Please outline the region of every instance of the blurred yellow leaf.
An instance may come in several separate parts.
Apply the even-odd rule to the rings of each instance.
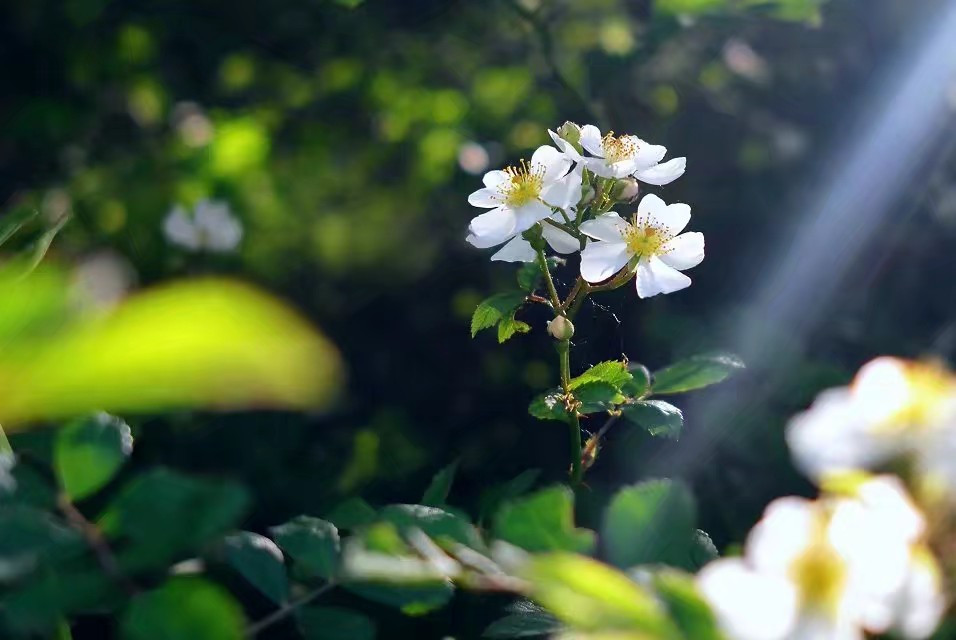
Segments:
[[[0,281],[0,319],[10,310],[13,321],[0,321],[0,420],[9,431],[33,419],[64,417],[96,410],[115,412],[150,411],[178,407],[207,407],[221,409],[252,407],[319,408],[331,401],[340,377],[340,362],[335,348],[301,318],[274,299],[250,287],[226,280],[206,279],[164,285],[133,296],[105,315],[61,316],[62,280],[45,272],[18,282]],[[31,304],[18,308],[29,291]]]

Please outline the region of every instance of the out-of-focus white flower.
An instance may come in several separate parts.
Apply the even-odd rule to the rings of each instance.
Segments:
[[[559,209],[570,213],[581,198],[582,174],[580,170],[568,171],[572,164],[570,159],[553,147],[543,145],[535,151],[530,162],[522,162],[519,166],[486,173],[483,179],[485,187],[469,195],[469,204],[493,209],[474,218],[469,226],[468,242],[477,248],[486,248],[506,243],[491,259],[512,262],[530,262],[536,258],[535,252],[521,234],[547,217],[562,223],[564,219]],[[569,253],[578,249],[580,245],[577,239],[549,224],[542,224],[543,237],[558,253]]]
[[[230,252],[237,248],[243,236],[243,229],[239,220],[235,217],[227,204],[221,201],[201,200],[196,206],[191,217],[183,207],[177,205],[167,215],[163,224],[163,230],[169,242],[193,251]]]
[[[585,156],[578,152],[573,144],[554,131],[548,131],[558,148],[581,165],[587,168],[597,175],[606,178],[621,178],[632,176],[645,183],[656,185],[665,185],[675,180],[684,173],[686,166],[686,158],[677,158],[661,163],[666,153],[666,148],[659,145],[653,145],[633,135],[615,136],[612,131],[603,136],[598,128],[592,125],[585,125],[578,130],[579,135],[577,142],[591,156]],[[573,123],[566,123],[566,127],[574,127]]]
[[[748,537],[744,557],[718,560],[706,566],[697,577],[698,588],[712,607],[729,640],[823,640],[862,639],[864,630],[879,633],[895,628],[909,638],[925,638],[936,626],[942,609],[939,582],[934,579],[935,561],[918,543],[925,524],[895,477],[877,477],[861,483],[850,496],[828,497],[815,502],[793,497],[773,501]],[[907,605],[915,597],[922,598],[918,611]]]
[[[691,284],[691,279],[680,272],[698,265],[704,259],[704,237],[700,232],[680,233],[690,220],[691,210],[687,204],[667,204],[655,195],[649,194],[642,199],[632,223],[624,220],[616,212],[610,212],[581,224],[580,230],[595,240],[587,245],[582,253],[581,270],[582,277],[589,282],[595,283],[608,279],[626,266],[636,270],[636,286],[639,297],[646,298],[662,293],[669,293],[685,288]]]
[[[486,170],[489,164],[490,160],[489,154],[485,147],[476,142],[470,141],[462,144],[459,148],[457,158],[460,167],[465,171],[470,174],[476,175]]]
[[[900,456],[912,457],[923,482],[929,487],[956,489],[956,378],[940,366],[881,356],[862,367],[850,386],[826,390],[818,396],[810,408],[792,419],[787,430],[787,439],[795,464],[811,478],[820,481],[830,474],[856,469],[872,469]]]

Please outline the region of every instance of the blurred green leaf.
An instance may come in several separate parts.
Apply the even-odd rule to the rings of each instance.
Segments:
[[[8,429],[33,419],[67,416],[103,409],[110,411],[146,411],[179,406],[207,406],[221,409],[254,406],[271,406],[300,408],[320,406],[329,401],[338,381],[339,361],[333,348],[298,317],[277,302],[251,288],[226,281],[202,280],[163,286],[133,297],[105,316],[88,317],[75,322],[42,339],[20,340],[7,346],[0,356],[0,380],[5,391],[0,401],[0,420]],[[0,307],[18,299],[17,288],[0,283]],[[0,322],[0,338],[5,328]]]
[[[335,573],[339,563],[340,541],[337,528],[331,522],[308,516],[300,515],[284,524],[270,528],[270,533],[281,548],[297,563],[308,572],[329,580]]]
[[[19,207],[11,210],[0,219],[0,247],[25,226],[34,220],[39,216],[39,211],[31,207]]]
[[[57,434],[54,446],[54,466],[63,489],[72,500],[79,500],[93,494],[108,482],[122,466],[131,452],[133,440],[129,426],[119,418],[100,412],[89,417],[75,420],[60,430]]]
[[[719,558],[719,553],[709,534],[702,530],[696,529],[693,535],[689,554],[690,558],[688,565],[685,568],[695,571],[699,569],[711,561]]]
[[[632,378],[621,386],[622,393],[631,398],[640,399],[644,397],[650,390],[651,386],[651,375],[649,370],[643,365],[639,363],[628,363],[628,370]]]
[[[622,489],[616,493],[604,515],[602,538],[608,560],[617,567],[626,568],[640,564],[663,563],[684,567],[689,559],[689,551],[695,531],[696,506],[689,490],[683,483],[664,479],[647,481]]]
[[[455,590],[449,581],[435,582],[430,584],[418,585],[402,585],[398,586],[369,584],[349,584],[346,588],[353,593],[369,600],[395,608],[410,616],[416,616],[423,615],[442,607],[449,602]]]
[[[281,550],[272,540],[256,533],[245,531],[226,537],[225,544],[226,557],[230,565],[253,585],[277,604],[287,602],[289,590],[288,579]]]
[[[366,616],[360,613],[339,607],[304,607],[298,614],[299,625],[306,640],[373,640],[376,636],[375,624]]]
[[[361,498],[355,497],[351,497],[336,505],[329,513],[325,515],[325,519],[332,523],[339,529],[351,530],[363,526],[370,524],[375,521],[377,514],[376,510]]]
[[[514,311],[518,309],[524,302],[526,295],[523,291],[498,293],[482,301],[474,311],[471,321],[471,334],[473,338],[482,330],[496,326],[500,322],[512,316]]]
[[[523,263],[519,268],[516,274],[516,279],[519,287],[524,291],[529,293],[534,291],[542,280],[542,273],[538,262]]]
[[[393,524],[403,534],[413,527],[419,529],[440,545],[450,542],[457,542],[473,548],[479,548],[483,547],[479,534],[473,525],[461,517],[448,511],[431,506],[403,504],[399,505],[390,505],[382,509],[379,517],[384,521]]]
[[[496,537],[533,552],[560,551],[589,552],[594,546],[594,533],[589,530],[576,528],[574,524],[573,502],[574,494],[568,487],[556,486],[507,503],[500,510],[494,522],[494,533]]]
[[[60,557],[73,554],[83,544],[80,536],[63,522],[53,517],[45,511],[25,506],[5,506],[0,511],[0,584],[7,584],[31,572],[41,560],[54,561]]]
[[[535,604],[527,601],[520,601],[509,607],[510,613],[506,616],[497,620],[487,627],[481,637],[496,639],[550,637],[561,632],[565,628],[554,616]]]
[[[677,635],[672,623],[653,596],[623,574],[606,565],[586,557],[564,553],[554,553],[533,557],[524,576],[531,582],[531,597],[574,629],[584,631],[626,631],[642,634],[652,638],[671,638]]]
[[[675,440],[679,439],[683,425],[683,416],[680,409],[666,402],[658,400],[647,400],[625,405],[621,409],[623,416],[629,421],[644,429],[653,436],[660,436]]]
[[[654,373],[652,390],[655,395],[671,394],[680,393],[705,387],[722,381],[734,372],[745,367],[744,363],[734,354],[717,354],[697,355],[678,362]]]
[[[422,505],[439,507],[444,505],[450,492],[458,467],[460,461],[456,460],[436,473],[425,492],[422,499]]]
[[[153,567],[172,560],[188,552],[193,552],[232,528],[245,511],[248,500],[246,493],[240,486],[226,482],[191,478],[166,469],[157,469],[146,473],[132,480],[109,506],[99,520],[98,524],[104,533],[113,538],[123,538],[129,543],[120,555],[134,570]],[[180,523],[177,527],[170,523]]]
[[[237,640],[243,637],[244,618],[240,607],[225,590],[218,586],[200,579],[191,578],[173,578],[157,589],[134,597],[123,616],[122,625],[122,637],[126,640],[183,640],[187,639],[218,640]]]
[[[500,505],[504,502],[512,500],[524,494],[531,489],[541,473],[541,469],[528,469],[506,482],[495,485],[484,492],[480,499],[480,517],[482,521],[496,513]]]
[[[710,606],[699,595],[691,576],[671,569],[664,569],[654,573],[651,579],[651,584],[658,598],[665,606],[671,618],[686,638],[694,640],[721,640],[724,636],[720,631]]]

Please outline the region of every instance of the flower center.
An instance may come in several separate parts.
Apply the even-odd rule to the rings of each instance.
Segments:
[[[796,585],[802,606],[835,615],[846,580],[846,570],[843,560],[836,551],[823,537],[824,533],[820,531],[820,537],[812,542],[810,546],[794,561],[790,568],[790,576]]]
[[[633,136],[625,136],[615,137],[612,130],[602,138],[602,149],[606,161],[611,164],[623,161],[632,158],[639,151],[639,146],[634,140]]]
[[[498,188],[506,204],[511,207],[520,207],[538,199],[544,182],[545,167],[539,164],[534,165],[522,159],[518,167],[510,166],[504,171],[509,175],[509,180],[504,181]]]
[[[650,256],[659,253],[661,246],[669,239],[665,231],[657,227],[650,225],[638,226],[630,225],[623,235],[624,239],[629,251],[633,255]]]
[[[878,428],[888,432],[929,429],[943,422],[956,408],[953,401],[956,382],[945,370],[935,365],[912,363],[907,366],[903,383],[905,387],[901,400],[888,413]]]

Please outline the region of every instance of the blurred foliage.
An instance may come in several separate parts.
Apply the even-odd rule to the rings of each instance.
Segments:
[[[635,133],[688,158],[693,173],[667,188],[667,198],[691,203],[709,247],[691,290],[640,305],[627,290],[581,312],[573,372],[626,355],[653,368],[725,345],[724,337],[753,313],[751,293],[806,213],[794,204],[825,176],[825,161],[862,108],[864,91],[907,45],[910,31],[945,1],[867,0],[587,0],[218,2],[15,0],[0,7],[0,49],[8,65],[0,108],[0,238],[25,254],[24,270],[48,251],[78,269],[67,275],[39,269],[28,280],[3,282],[0,361],[19,367],[3,377],[0,420],[71,414],[89,409],[155,411],[159,398],[111,404],[106,394],[135,386],[156,395],[173,370],[111,368],[109,357],[78,361],[75,350],[121,349],[156,367],[220,336],[241,337],[262,379],[223,378],[198,368],[178,387],[226,400],[274,389],[276,333],[261,334],[260,303],[297,336],[302,322],[244,288],[226,287],[238,306],[210,294],[211,283],[150,286],[184,276],[233,275],[266,286],[305,311],[339,348],[352,376],[333,412],[320,416],[281,413],[125,415],[138,446],[129,456],[114,432],[72,427],[14,434],[16,489],[1,514],[3,564],[3,630],[49,631],[51,616],[76,614],[73,638],[157,637],[149,633],[232,634],[244,624],[234,597],[250,620],[271,614],[282,589],[273,549],[255,537],[304,513],[326,518],[288,531],[321,538],[301,549],[272,531],[289,569],[290,600],[329,566],[313,562],[342,531],[359,534],[362,553],[407,553],[408,509],[383,518],[370,504],[403,503],[421,496],[431,472],[458,458],[452,494],[442,478],[426,500],[461,539],[461,508],[495,530],[504,514],[526,505],[528,491],[565,477],[566,427],[526,417],[530,397],[548,392],[555,375],[543,318],[531,310],[511,334],[507,353],[487,334],[468,338],[470,314],[487,293],[514,288],[514,269],[491,263],[461,240],[472,212],[464,200],[482,171],[526,155],[565,118]],[[644,401],[612,429],[575,509],[552,497],[560,537],[579,543],[588,528],[615,541],[610,523],[640,517],[642,496],[612,499],[612,488],[657,473],[681,475],[699,499],[692,525],[710,532],[718,546],[740,539],[772,496],[810,490],[788,467],[781,422],[823,386],[844,382],[859,363],[883,352],[951,358],[956,352],[956,303],[951,280],[956,223],[956,161],[941,152],[899,198],[900,212],[845,277],[850,286],[822,311],[826,321],[801,342],[767,325],[777,352],[791,363],[785,371],[745,370],[728,387],[743,409],[724,422],[702,414],[682,398]],[[261,634],[265,638],[337,628],[350,635],[472,638],[503,614],[504,601],[453,594],[443,579],[426,574],[412,597],[375,585],[336,590]],[[591,559],[560,555],[536,568],[540,593],[562,620],[531,610],[539,630],[605,615],[595,585],[625,584]],[[236,255],[194,255],[166,243],[160,228],[168,210],[209,197],[227,201],[245,225],[245,241]],[[98,614],[128,600],[127,585],[105,576],[77,530],[49,513],[64,490],[119,543],[117,563],[142,586],[115,629]],[[75,318],[71,299],[45,293],[78,282],[104,259],[147,290],[108,310]],[[281,354],[325,380],[330,348],[309,336],[303,349]],[[234,596],[204,578],[167,577],[167,565],[201,556]],[[680,580],[657,576],[647,588],[629,580],[624,588],[681,594]],[[639,367],[617,393],[642,398],[651,383]],[[169,314],[162,300],[179,286],[196,307]],[[674,611],[658,604],[648,624],[684,629]],[[291,367],[283,380],[312,390],[317,379]],[[128,321],[153,334],[118,345]],[[167,354],[169,335],[183,336],[182,351]],[[196,604],[167,619],[186,593]],[[162,404],[198,401],[162,392]],[[714,544],[693,529],[707,559]]]

